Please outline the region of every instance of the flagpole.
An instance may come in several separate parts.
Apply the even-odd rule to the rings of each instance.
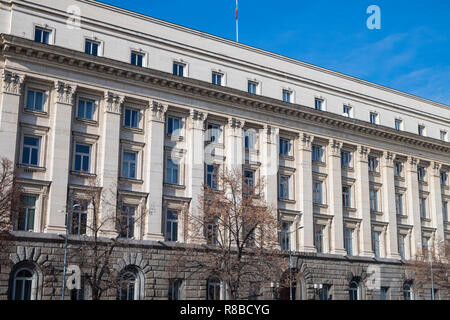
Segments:
[[[238,33],[238,0],[236,0],[236,17],[235,15],[236,21],[236,42],[239,42]]]

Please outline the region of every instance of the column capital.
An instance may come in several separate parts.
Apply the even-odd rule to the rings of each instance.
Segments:
[[[393,160],[395,155],[392,152],[388,151],[384,151],[386,152],[383,152],[383,165],[386,166],[392,167],[393,165],[394,160]]]
[[[368,161],[368,158],[369,148],[366,147],[362,145],[358,145],[357,149],[358,159],[360,161]]]
[[[433,175],[436,176],[440,177],[440,171],[442,167],[442,164],[441,164],[437,162],[433,162],[431,167],[432,171],[431,169]]]
[[[228,120],[228,127],[231,129],[243,129],[244,125],[245,125],[245,121],[244,120],[232,117],[229,117]]]
[[[204,130],[204,125],[208,114],[204,112],[195,109],[191,109],[189,119],[190,117],[190,128],[202,130]]]
[[[105,111],[110,113],[121,114],[121,108],[123,104],[125,97],[123,96],[110,91],[106,91],[104,94],[104,99],[106,103],[106,109]]]
[[[73,105],[77,87],[78,86],[74,85],[60,81],[55,81],[54,86],[56,94],[56,102],[62,104]]]
[[[340,157],[341,151],[343,144],[344,143],[335,139],[330,139],[329,145],[328,146],[330,151],[330,155]]]
[[[312,143],[313,137],[310,135],[303,132],[301,133],[300,134],[300,150],[312,151]]]
[[[278,128],[265,124],[263,128],[263,132],[265,136],[265,139],[262,140],[265,141],[269,143],[277,144],[278,142],[277,140],[276,142],[277,135],[278,137],[279,130]]]
[[[417,171],[417,166],[419,162],[417,158],[409,156],[408,155],[407,161],[408,169],[411,171]]]
[[[151,100],[153,101],[150,101],[150,107],[152,115],[151,116],[151,121],[164,122],[165,120],[165,113],[166,113],[168,109],[168,105],[166,104],[161,103],[155,100]]]
[[[3,70],[2,79],[3,85],[2,92],[10,94],[21,95],[22,88],[23,83],[25,79],[25,75],[20,74],[11,72],[6,70]]]

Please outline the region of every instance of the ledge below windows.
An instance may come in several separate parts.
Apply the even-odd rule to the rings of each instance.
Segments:
[[[296,202],[295,200],[282,198],[278,198],[278,201],[285,203],[291,204],[295,204]]]
[[[83,172],[71,170],[70,173],[72,175],[74,175],[87,178],[96,178],[97,176],[96,174],[85,172]]]
[[[130,178],[124,177],[119,177],[119,179],[120,181],[132,183],[137,184],[143,184],[143,180],[139,179]]]
[[[77,122],[83,123],[87,125],[94,126],[98,127],[99,126],[99,122],[95,120],[91,120],[77,117],[75,118]]]
[[[175,184],[164,183],[163,186],[166,188],[181,189],[186,189],[186,186],[185,185],[181,185]]]
[[[43,167],[36,166],[24,164],[17,164],[17,167],[23,169],[24,169],[25,172],[45,172],[47,168]]]

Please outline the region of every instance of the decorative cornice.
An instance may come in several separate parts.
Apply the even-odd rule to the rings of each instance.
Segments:
[[[152,114],[151,120],[154,121],[161,122],[165,122],[165,113],[166,113],[168,109],[168,105],[166,104],[161,103],[157,101],[154,100],[150,102],[150,106]]]
[[[191,128],[195,129],[204,130],[204,127],[205,121],[207,117],[207,113],[193,109],[191,109],[190,112],[190,124]]]
[[[134,81],[146,86],[157,87],[163,90],[177,90],[179,94],[185,95],[189,97],[196,96],[200,99],[213,99],[237,108],[250,109],[271,116],[276,116],[325,128],[333,127],[351,135],[358,135],[402,145],[407,145],[420,149],[430,150],[447,155],[450,153],[450,143],[404,131],[399,131],[389,127],[371,124],[361,120],[346,117],[328,112],[322,112],[309,107],[290,103],[286,103],[276,99],[252,94],[240,90],[217,86],[204,81],[183,77],[178,77],[168,73],[153,69],[134,66],[127,63],[103,57],[92,56],[78,51],[57,46],[38,43],[24,38],[2,34],[0,48],[1,54],[7,57],[21,58],[41,64],[47,61],[56,64],[87,71],[91,75],[96,72],[110,78],[114,76],[120,77],[117,81]]]
[[[10,94],[21,95],[21,91],[23,82],[24,82],[25,76],[20,74],[15,73],[5,70],[3,70],[2,79],[3,85],[2,92]]]
[[[106,104],[106,112],[117,114],[121,114],[121,108],[123,104],[124,100],[124,97],[115,93],[108,91],[106,92],[105,93],[104,97]]]
[[[74,99],[77,87],[73,85],[59,81],[55,81],[55,85],[56,101],[57,103],[64,104],[73,105],[74,103]]]

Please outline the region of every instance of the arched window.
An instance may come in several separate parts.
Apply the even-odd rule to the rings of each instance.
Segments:
[[[358,300],[359,298],[359,285],[358,281],[354,280],[352,280],[349,285],[349,300]]]
[[[26,268],[18,269],[14,275],[13,285],[12,300],[32,300],[33,294],[33,289],[35,286],[36,278],[33,271]]]
[[[137,281],[135,273],[130,271],[127,271],[122,274],[120,281],[119,298],[121,300],[136,300],[136,283]]]
[[[208,279],[207,288],[207,300],[221,300],[221,280],[217,277],[212,277]]]
[[[403,292],[404,300],[414,300],[414,297],[412,289],[412,284],[409,282],[405,282],[403,286]]]

